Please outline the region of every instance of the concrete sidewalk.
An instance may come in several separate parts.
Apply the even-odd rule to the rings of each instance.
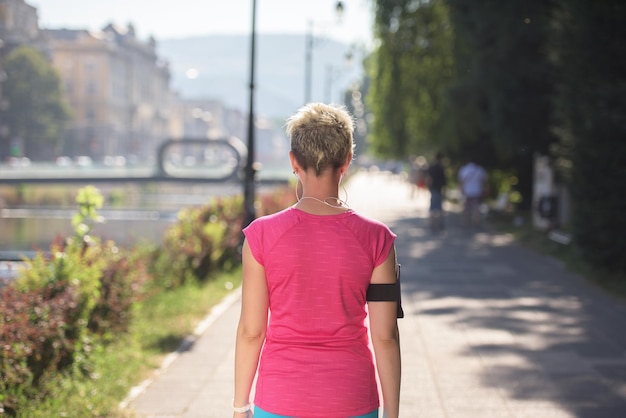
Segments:
[[[457,214],[447,213],[445,233],[434,235],[427,228],[427,193],[411,200],[407,184],[401,179],[380,173],[358,173],[348,187],[348,202],[355,210],[386,222],[398,235],[397,246],[399,260],[402,265],[403,301],[406,317],[400,321],[403,370],[401,418],[510,417],[557,418],[566,417],[613,418],[626,417],[626,302],[606,294],[581,278],[568,272],[556,260],[525,250],[506,235],[485,230],[470,230],[460,227]],[[128,399],[127,408],[140,417],[187,417],[222,418],[231,416],[235,332],[239,311],[239,294],[235,293],[209,317],[183,350],[168,357],[167,366]]]

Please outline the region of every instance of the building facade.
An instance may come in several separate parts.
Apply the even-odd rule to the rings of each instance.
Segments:
[[[39,35],[38,18],[37,9],[27,3],[23,0],[0,0],[0,38],[3,44],[3,48],[9,49],[19,45],[32,43],[36,41]]]
[[[159,59],[156,52],[156,41],[151,37],[146,43],[138,39],[132,25],[123,28],[110,24],[97,32],[63,29],[42,29],[42,36],[53,64],[61,77],[66,97],[73,111],[73,121],[67,130],[64,148],[68,154],[89,156],[96,161],[112,156],[120,156],[146,162],[153,161],[159,144],[172,135],[176,114],[176,99],[170,88],[170,73],[167,63]]]
[[[68,156],[76,160],[83,156],[90,157],[92,162],[121,161],[154,164],[160,144],[168,139],[201,138],[212,139],[236,137],[243,145],[247,137],[247,115],[238,110],[226,108],[219,99],[184,99],[172,90],[169,65],[158,56],[156,39],[141,40],[137,37],[132,24],[122,27],[110,24],[97,31],[79,29],[39,28],[37,9],[22,0],[0,0],[0,107],[2,103],[2,54],[20,45],[33,46],[47,56],[60,77],[65,98],[71,109],[71,116],[63,136],[61,151],[51,151],[55,157]],[[267,129],[258,127],[263,118],[257,118],[257,153],[267,155],[275,143],[275,135],[270,135]],[[8,155],[9,135],[4,132],[0,119],[0,154]],[[279,143],[282,157],[283,140]]]

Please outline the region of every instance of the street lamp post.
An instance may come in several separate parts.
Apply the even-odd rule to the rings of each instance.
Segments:
[[[256,218],[255,201],[255,177],[256,173],[255,164],[255,133],[254,110],[255,70],[256,17],[256,0],[252,0],[252,18],[251,33],[250,56],[250,73],[248,127],[247,136],[247,152],[246,163],[244,173],[244,187],[243,194],[244,200],[243,204],[244,208],[243,228],[247,226]],[[307,86],[305,98],[310,101],[310,85],[312,57],[313,37],[311,24],[311,31],[310,37],[307,42]],[[342,2],[338,1],[335,8],[338,17],[341,17],[344,7]]]
[[[314,42],[313,29],[313,23],[310,19],[308,22],[305,50],[305,88],[304,105],[310,102],[311,95],[312,75],[312,58]]]
[[[252,19],[251,34],[250,57],[250,73],[249,96],[249,104],[247,140],[247,155],[244,176],[244,212],[243,227],[247,226],[254,220],[256,215],[255,204],[255,166],[254,162],[255,154],[255,135],[254,110],[255,67],[256,20],[256,0],[252,0]]]

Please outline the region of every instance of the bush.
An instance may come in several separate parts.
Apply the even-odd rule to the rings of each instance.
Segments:
[[[96,188],[88,187],[80,190],[77,199],[80,209],[73,221],[76,234],[62,243],[56,242],[51,245],[50,256],[39,252],[33,260],[27,260],[27,266],[18,278],[0,293],[0,344],[3,353],[0,359],[0,408],[10,411],[19,396],[28,396],[29,392],[35,393],[41,378],[47,373],[57,373],[71,366],[75,372],[84,373],[89,369],[89,354],[92,349],[94,335],[109,335],[127,330],[133,305],[142,294],[141,288],[146,279],[145,269],[139,258],[127,256],[112,242],[101,243],[99,239],[90,236],[92,223],[99,220],[96,210],[101,206],[102,200]]]
[[[180,211],[178,215],[178,221],[167,230],[164,237],[163,246],[155,254],[155,271],[161,279],[159,284],[166,288],[177,287],[189,281],[204,281],[208,279],[211,272],[219,268],[230,269],[238,264],[238,248],[240,241],[240,233],[243,215],[241,197],[216,199],[203,206],[187,208]]]
[[[106,261],[100,276],[100,288],[99,297],[89,317],[88,328],[93,333],[107,337],[116,333],[127,331],[132,319],[133,306],[144,298],[144,287],[149,278],[146,265],[138,251],[128,254],[124,252],[112,242],[107,242],[103,247],[102,255]]]
[[[41,377],[47,372],[60,369],[72,363],[74,352],[77,345],[77,337],[73,324],[79,315],[80,306],[79,297],[73,288],[60,281],[47,284],[44,289],[22,291],[13,285],[4,289],[0,295],[0,343],[2,347],[0,361],[0,407],[10,411],[16,400],[15,395],[32,387],[36,387]]]
[[[183,209],[178,213],[178,221],[166,231],[162,247],[154,250],[152,257],[153,272],[158,278],[154,284],[166,289],[174,288],[189,282],[202,282],[212,277],[211,273],[219,269],[230,270],[240,264],[240,248],[242,241],[243,203],[242,196],[213,199],[205,205]],[[295,195],[290,187],[276,189],[271,193],[260,193],[256,202],[257,217],[274,213],[287,207],[295,202]]]

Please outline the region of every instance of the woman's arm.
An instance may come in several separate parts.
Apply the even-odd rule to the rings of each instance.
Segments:
[[[242,252],[242,294],[241,311],[236,340],[235,365],[235,394],[233,403],[235,407],[242,407],[248,404],[251,389],[257,368],[261,350],[265,337],[267,324],[269,300],[264,267],[258,263],[253,256],[247,241],[244,241]],[[234,418],[251,416],[251,413],[240,413],[234,412]]]
[[[377,368],[382,390],[384,414],[389,418],[397,418],[399,414],[400,384],[401,376],[401,360],[398,328],[397,323],[397,302],[376,301],[368,303],[370,330]],[[395,249],[392,249],[386,260],[373,271],[371,283],[392,284],[397,280],[396,272],[397,266]]]

